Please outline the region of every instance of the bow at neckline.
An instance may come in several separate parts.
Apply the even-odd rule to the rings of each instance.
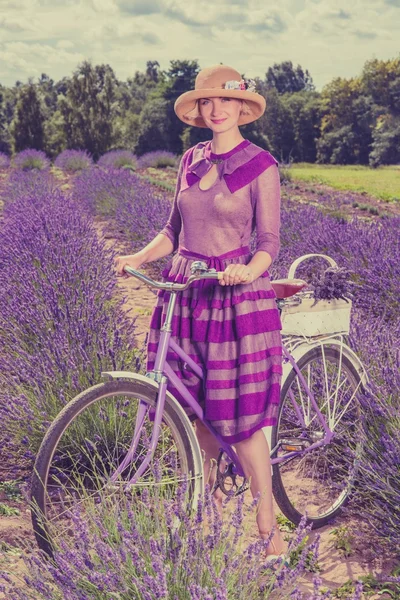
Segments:
[[[217,168],[218,177],[221,179],[223,175],[231,173],[249,159],[247,156],[241,157],[236,156],[252,144],[249,140],[244,140],[227,153],[220,154],[216,154],[211,151],[211,141],[200,144],[194,149],[191,163],[188,167],[188,171],[194,174],[201,179],[211,168],[215,164]]]

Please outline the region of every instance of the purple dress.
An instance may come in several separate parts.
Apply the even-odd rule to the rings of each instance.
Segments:
[[[281,323],[268,271],[251,283],[223,287],[216,281],[199,281],[177,296],[172,335],[195,362],[203,367],[205,378],[201,381],[174,352],[169,351],[168,360],[173,370],[188,388],[205,411],[205,416],[227,442],[233,444],[249,437],[259,428],[276,424],[279,404],[282,372],[282,356]],[[252,257],[249,247],[251,232],[256,229],[256,250],[268,251],[274,261],[279,252],[280,204],[280,183],[278,169],[269,167],[279,164],[271,154],[246,139],[228,153],[217,155],[211,152],[211,142],[201,142],[184,154],[179,168],[175,197],[169,220],[161,232],[171,240],[177,252],[163,274],[167,281],[185,282],[190,274],[190,266],[194,260],[205,260],[209,266],[222,271],[231,263],[248,264]],[[153,369],[160,327],[165,319],[169,293],[161,290],[151,317],[147,369]],[[218,179],[208,190],[201,190],[198,182],[212,166],[209,158],[221,160],[217,165]],[[196,417],[175,388],[170,383],[168,388],[181,404],[191,420]]]

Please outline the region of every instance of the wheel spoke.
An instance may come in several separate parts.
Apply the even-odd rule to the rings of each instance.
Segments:
[[[306,511],[310,521],[320,524],[338,512],[350,493],[352,483],[351,478],[360,431],[359,426],[360,409],[359,396],[362,392],[361,380],[357,371],[344,354],[342,348],[339,350],[322,344],[317,348],[312,349],[303,357],[298,366],[320,411],[334,434],[330,443],[322,445],[312,450],[285,458],[292,451],[279,444],[279,440],[290,439],[294,445],[297,440],[306,440],[311,444],[324,439],[326,432],[297,373],[293,369],[283,386],[279,420],[273,431],[272,447],[277,449],[273,455],[284,460],[274,465],[274,494],[281,509],[287,517],[297,522]],[[300,423],[298,411],[305,417],[305,423]]]
[[[75,402],[76,406],[74,413],[70,410],[49,429],[48,438],[55,441],[43,443],[36,462],[32,498],[43,516],[44,526],[38,525],[39,515],[33,519],[36,536],[40,547],[50,553],[59,540],[69,538],[72,527],[71,510],[79,510],[89,518],[98,503],[105,500],[117,508],[128,499],[138,502],[146,488],[146,494],[155,492],[158,503],[161,497],[173,497],[178,488],[185,480],[193,491],[202,485],[202,460],[198,446],[193,450],[190,440],[192,436],[190,421],[184,421],[167,404],[160,428],[158,442],[149,466],[134,485],[129,483],[147,455],[154,425],[147,412],[136,451],[115,482],[111,482],[111,478],[131,448],[136,414],[138,404],[143,401],[150,407],[155,408],[155,399],[152,392],[148,397],[139,394],[134,384],[127,382],[111,382],[100,387],[99,392],[91,397],[88,389],[88,398],[78,396]]]

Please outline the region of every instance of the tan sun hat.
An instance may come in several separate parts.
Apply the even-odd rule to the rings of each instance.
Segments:
[[[255,91],[255,85],[253,81],[244,81],[236,70],[226,65],[217,65],[202,69],[198,74],[195,81],[195,89],[184,93],[177,98],[174,105],[175,112],[179,119],[186,123],[194,126],[206,128],[207,126],[200,115],[195,111],[196,107],[196,101],[201,98],[220,97],[229,97],[244,100],[249,108],[251,113],[241,114],[238,121],[238,125],[243,125],[254,121],[261,117],[265,110],[266,106],[266,102],[263,96]],[[194,111],[194,116],[190,115],[191,111]]]

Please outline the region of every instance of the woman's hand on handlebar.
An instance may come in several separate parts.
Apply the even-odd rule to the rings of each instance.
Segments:
[[[130,276],[124,271],[124,266],[128,266],[136,270],[143,264],[143,260],[136,254],[132,255],[118,256],[115,259],[115,268],[117,276],[127,278]]]
[[[219,281],[220,285],[233,285],[247,283],[251,283],[254,279],[254,274],[252,270],[248,265],[240,264],[232,264],[227,266],[227,267],[223,273],[222,277]]]

